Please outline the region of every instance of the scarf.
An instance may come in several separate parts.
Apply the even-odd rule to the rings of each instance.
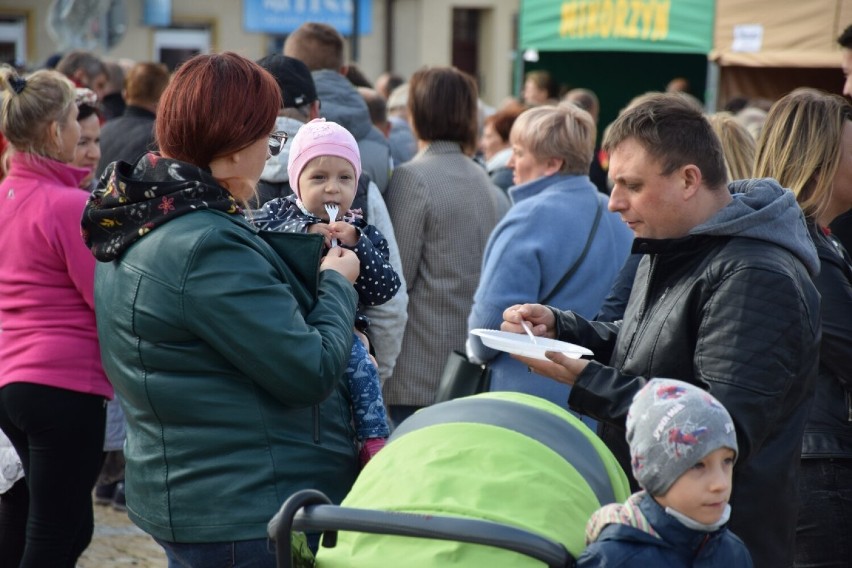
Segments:
[[[116,260],[134,243],[159,226],[190,212],[206,209],[218,210],[231,214],[242,214],[241,209],[232,195],[219,184],[209,171],[191,164],[161,157],[153,152],[142,157],[135,166],[125,162],[116,162],[108,166],[86,204],[82,220],[82,235],[87,245],[98,260],[104,262]]]

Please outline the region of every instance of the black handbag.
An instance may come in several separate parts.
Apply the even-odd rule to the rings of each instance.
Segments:
[[[449,356],[441,376],[434,403],[444,402],[453,399],[490,391],[490,370],[487,364],[476,364],[471,362],[464,353],[454,350]],[[591,230],[580,256],[564,275],[553,289],[539,302],[546,305],[573,275],[585,259],[595,235],[604,208],[598,203],[596,213]]]
[[[483,392],[487,392],[490,387],[490,370],[486,365],[472,363],[465,354],[458,351],[453,351],[448,358],[441,376],[434,403],[438,403]]]

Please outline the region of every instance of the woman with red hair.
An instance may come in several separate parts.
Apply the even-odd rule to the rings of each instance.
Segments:
[[[257,233],[242,214],[270,154],[277,154],[288,134],[272,131],[282,98],[276,81],[257,64],[234,53],[195,56],[180,67],[161,98],[155,132],[161,153],[144,155],[134,164],[119,162],[109,165],[84,214],[84,237],[98,261],[95,287],[98,324],[107,374],[118,392],[127,421],[125,488],[129,518],[163,545],[171,567],[274,567],[275,555],[268,550],[266,526],[283,501],[297,489],[316,488],[341,501],[357,474],[357,453],[343,374],[351,347],[357,295],[352,284],[360,272],[356,253],[338,247],[321,260],[322,235]]]

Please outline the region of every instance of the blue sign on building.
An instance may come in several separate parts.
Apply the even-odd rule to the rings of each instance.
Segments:
[[[143,7],[143,22],[145,25],[159,27],[167,27],[171,25],[172,9],[172,0],[145,0]]]
[[[353,20],[353,0],[243,0],[244,16],[244,26],[247,31],[275,34],[288,34],[304,23],[310,21],[326,23],[334,27],[344,36],[351,36]],[[358,3],[359,35],[371,34],[372,12],[372,0],[360,0]]]

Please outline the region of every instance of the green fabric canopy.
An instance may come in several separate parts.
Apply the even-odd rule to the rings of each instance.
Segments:
[[[398,427],[387,446],[370,461],[341,505],[345,507],[478,519],[512,526],[563,544],[574,557],[584,550],[584,526],[593,512],[606,503],[623,501],[630,495],[626,476],[608,449],[581,421],[563,409],[543,399],[524,394],[503,392],[482,394],[446,402],[420,410]],[[488,546],[397,536],[390,536],[340,531],[336,548],[321,548],[317,557],[317,568],[354,568],[380,566],[484,566],[541,567],[541,563],[521,554]]]
[[[715,0],[562,0],[523,0],[521,4],[520,25],[520,45],[522,49],[535,49],[541,51],[616,51],[708,54],[712,48],[715,4]]]

